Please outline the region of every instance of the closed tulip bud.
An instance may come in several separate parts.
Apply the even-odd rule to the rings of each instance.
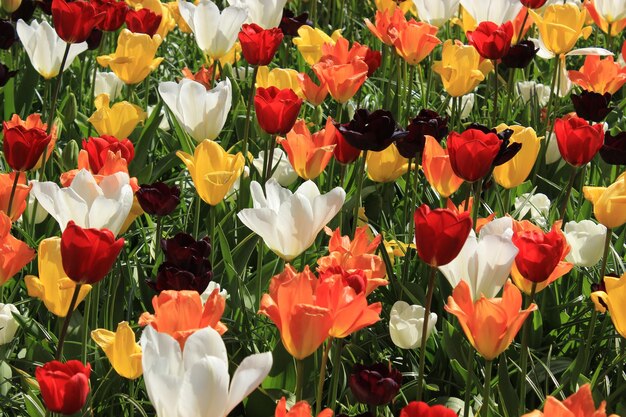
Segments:
[[[76,1],[68,3],[64,0],[52,0],[52,15],[55,29],[60,38],[69,43],[80,43],[86,41],[89,37],[94,29],[104,20],[105,15],[98,12],[94,4],[88,1]]]
[[[11,342],[12,341],[19,326],[17,321],[14,316],[14,314],[20,315],[18,309],[12,304],[6,304],[0,303],[0,346]]]
[[[365,109],[360,109],[355,112],[353,119],[349,123],[338,125],[337,128],[347,142],[355,148],[379,152],[385,149],[395,141],[407,135],[407,132],[401,129],[396,123],[390,111],[380,109],[371,113]]]
[[[3,9],[8,13],[12,13],[16,11],[20,6],[22,2],[22,0],[1,0],[0,5],[1,3],[2,9]]]
[[[66,171],[72,169],[77,166],[78,162],[78,157],[80,150],[78,145],[75,140],[70,140],[65,146],[61,152],[62,164]]]
[[[620,132],[613,136],[610,131],[605,133],[605,140],[603,145],[599,152],[602,159],[609,165],[626,165],[626,132]]]
[[[297,119],[303,101],[290,89],[279,89],[275,87],[264,88],[260,87],[257,90],[254,100],[254,105],[258,122],[261,128],[267,133],[271,135],[276,134],[284,135],[292,129]]]
[[[74,414],[83,408],[90,390],[89,381],[91,370],[90,364],[84,365],[79,361],[75,360],[71,360],[64,363],[55,360],[47,363],[42,366],[37,367],[35,371],[35,377],[39,385],[44,404],[46,409],[52,412],[68,415]]]
[[[562,4],[553,4],[547,7],[541,16],[533,10],[529,10],[529,14],[532,18],[537,26],[546,49],[550,52],[556,55],[564,54],[572,50],[577,41],[581,37],[588,37],[592,31],[592,27],[585,27],[586,17],[586,11],[580,9],[577,4],[567,3]]]
[[[501,141],[495,133],[485,133],[478,129],[469,129],[461,133],[453,132],[449,135],[447,143],[448,150],[452,167],[456,175],[469,182],[473,182],[485,177],[489,173],[500,150],[501,146]]]
[[[517,233],[513,236],[513,242],[519,250],[519,252],[515,259],[516,266],[522,276],[529,281],[536,283],[540,283],[547,280],[560,262],[564,247],[567,243],[563,235],[554,228],[548,233],[537,231],[530,230]]]
[[[582,118],[590,122],[600,122],[605,119],[607,115],[611,112],[613,108],[609,106],[612,97],[610,93],[601,94],[593,92],[583,91],[580,95],[572,94],[571,99],[578,117]]]
[[[118,324],[115,332],[104,329],[97,329],[91,332],[91,337],[98,346],[103,349],[114,370],[122,377],[133,380],[138,378],[142,373],[142,351],[140,346],[135,342],[135,335],[127,322],[123,321]]]
[[[282,16],[279,27],[285,36],[289,36],[293,37],[298,36],[298,32],[299,28],[305,25],[312,26],[312,22],[308,19],[309,15],[307,12],[305,12],[297,16],[290,10],[284,7]]]
[[[440,142],[448,133],[448,118],[441,117],[437,112],[427,109],[422,109],[415,118],[413,118],[407,128],[408,134],[404,137],[397,140],[396,145],[401,155],[406,158],[413,158],[423,152],[427,135],[432,137]]]
[[[250,65],[260,65],[264,66],[269,65],[282,42],[283,38],[283,32],[278,28],[264,29],[255,24],[244,24],[241,29],[238,36],[242,49],[243,56]]]
[[[595,187],[587,186],[583,187],[583,191],[585,198],[593,204],[594,214],[597,220],[608,228],[616,228],[626,223],[626,172],[620,175],[613,184],[608,187]]]
[[[412,401],[403,408],[400,413],[400,417],[454,417],[458,414],[453,410],[448,408],[441,405],[436,405],[430,406],[424,402],[420,402]]]
[[[398,393],[402,384],[402,374],[388,364],[382,363],[378,363],[373,365],[367,366],[358,364],[354,366],[353,370],[348,382],[351,391],[358,402],[374,406],[389,404]]]
[[[135,194],[143,210],[150,215],[164,216],[172,213],[178,205],[180,201],[180,189],[175,185],[171,187],[162,182],[156,182],[152,184],[145,184],[141,185],[139,190]]]
[[[525,193],[515,198],[514,205],[515,210],[518,212],[516,218],[520,220],[530,213],[530,218],[532,222],[542,226],[546,225],[551,203],[550,199],[545,194],[539,193],[533,194]]]
[[[143,8],[138,10],[128,10],[125,17],[125,22],[128,29],[129,30],[134,33],[146,34],[151,37],[156,34],[161,23],[162,15],[158,14],[147,8]]]
[[[470,44],[474,46],[481,56],[486,59],[496,60],[504,57],[509,51],[514,33],[514,29],[512,23],[508,21],[499,26],[491,21],[485,21],[480,23],[474,31],[467,32],[467,36]]]
[[[583,220],[579,222],[570,221],[564,225],[564,234],[571,249],[566,258],[567,261],[583,267],[591,267],[597,264],[603,256],[603,246],[606,239],[607,229],[604,225],[595,223],[590,220]]]
[[[515,45],[511,46],[506,55],[502,57],[502,63],[509,68],[526,68],[533,60],[539,50],[532,41],[526,40],[527,41],[522,41]]]
[[[391,339],[396,346],[403,349],[414,349],[420,346],[422,341],[422,333],[425,309],[421,306],[417,305],[410,305],[403,301],[397,301],[392,307],[390,315],[389,328]],[[427,339],[435,327],[437,320],[437,315],[431,312],[429,316],[428,327],[426,337]]]
[[[443,45],[442,58],[440,61],[435,61],[432,68],[434,72],[440,75],[445,90],[451,97],[459,97],[469,93],[480,83],[493,68],[493,65],[490,60],[483,60],[477,50],[471,45],[461,45],[453,43],[452,40],[446,40]]]
[[[5,122],[3,122],[3,152],[8,165],[13,169],[17,171],[27,171],[33,168],[37,163],[50,142],[52,138],[45,130],[37,127],[27,128],[22,125],[11,127]]]
[[[108,274],[124,245],[124,238],[116,240],[112,232],[106,229],[84,229],[70,221],[62,234],[61,241],[61,253],[64,269],[68,277],[79,284],[93,284],[100,281]]]
[[[116,31],[124,24],[125,18],[129,8],[126,2],[119,0],[93,0],[98,13],[104,14],[104,18],[98,26],[99,30],[110,32]]]
[[[562,118],[556,120],[554,129],[558,145],[559,151],[564,160],[575,167],[579,167],[587,164],[593,159],[603,145],[604,141],[604,130],[602,124],[591,125],[583,119],[578,117],[573,117],[566,119]]]
[[[415,230],[415,239],[418,256],[426,263],[434,267],[445,265],[452,261],[460,252],[472,228],[472,221],[468,212],[459,213],[449,209],[439,209],[431,210],[425,203],[414,212]]]
[[[534,106],[545,107],[548,103],[550,95],[550,87],[533,81],[523,81],[517,83],[516,90],[525,105],[530,104]]]
[[[298,174],[291,165],[288,155],[280,148],[276,148],[274,151],[271,171],[272,169],[272,174],[271,178],[274,178],[282,187],[287,187],[293,183],[298,179]],[[267,164],[265,160],[265,151],[260,151],[258,156],[251,162],[260,175],[263,173],[263,169]]]

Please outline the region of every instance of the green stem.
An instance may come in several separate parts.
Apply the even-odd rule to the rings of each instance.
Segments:
[[[474,192],[472,210],[472,219],[473,223],[472,224],[475,230],[477,223],[478,215],[480,207],[480,202],[482,189],[483,179],[479,179],[478,182],[473,183]]]
[[[62,329],[58,341],[55,359],[60,360],[62,356],[63,348],[64,344],[67,334],[67,332],[72,314],[76,305],[80,289],[82,284],[77,284],[74,289],[74,291],[69,306],[67,314],[64,320]]]
[[[353,215],[353,221],[352,234],[353,236],[357,228],[359,211],[361,204],[361,200],[362,190],[365,173],[365,168],[368,151],[366,149],[363,153],[361,162],[358,168],[356,173],[357,177],[356,179],[357,183],[355,198],[355,203]]]
[[[426,352],[427,332],[429,319],[432,303],[432,298],[434,290],[437,267],[431,266],[428,284],[422,329],[419,362],[419,370],[417,384],[417,401],[422,401],[423,388],[424,382],[424,375]]]
[[[514,93],[513,94],[514,87],[513,89],[513,84],[515,72],[515,68],[509,68],[509,74],[507,82],[507,93],[506,98],[504,116],[505,114],[505,122],[509,123],[508,122],[510,117],[511,104],[511,100]]]
[[[522,330],[522,337],[520,357],[520,371],[519,406],[519,415],[523,414],[525,410],[526,384],[526,377],[528,353],[528,343],[530,327],[529,321],[527,318],[524,322]],[[528,307],[533,303],[535,296],[537,287],[537,283],[533,282],[529,298]],[[532,320],[532,314],[529,318]]]
[[[334,411],[338,394],[339,378],[341,373],[342,363],[341,359],[342,355],[343,345],[341,338],[336,343],[334,343],[332,356],[333,360],[333,365],[330,384],[331,388],[330,393],[330,398],[328,402],[328,407]]]
[[[159,257],[159,255],[161,247],[162,227],[162,216],[157,216],[156,220],[155,241],[156,239],[155,246],[155,255],[154,253],[155,262]]]
[[[316,410],[315,414],[316,416],[320,414],[322,407],[323,388],[326,375],[326,369],[330,350],[332,346],[333,342],[333,338],[331,336],[327,341],[324,349],[321,363],[320,367],[319,378],[316,395]]]
[[[62,81],[63,70],[67,60],[71,44],[67,43],[61,63],[59,73],[57,77],[55,89],[52,98],[51,103],[51,107],[49,116],[48,121],[48,133],[50,133],[52,129],[52,124],[54,119],[57,103],[58,94],[59,94]]]
[[[560,218],[564,221],[569,200],[570,200],[571,193],[577,173],[579,168],[574,166],[566,187],[564,200],[562,202],[560,212]]]
[[[301,401],[303,397],[304,379],[304,360],[300,359],[296,359],[296,387],[295,392],[296,402]]]
[[[266,169],[264,176],[263,183],[265,183],[271,178],[273,170],[273,161],[274,153],[276,145],[276,139],[272,136],[270,139],[268,146],[268,151],[265,156],[267,160]]]
[[[607,228],[603,251],[603,255],[602,260],[600,271],[600,275],[599,277],[601,283],[604,279],[604,276],[606,272],[606,268],[607,264],[608,256],[609,249],[612,237],[612,230],[611,228]]]
[[[467,359],[466,364],[467,368],[466,385],[465,389],[464,406],[464,411],[463,416],[470,416],[470,405],[472,394],[473,367],[474,355],[474,347],[470,344],[468,351]]]
[[[200,219],[201,203],[201,199],[198,195],[196,198],[195,211],[195,218],[193,228],[194,226],[194,237],[199,240],[199,231]]]
[[[497,60],[494,60],[494,106],[492,112],[492,126],[496,126],[497,118],[498,110],[499,112],[498,105],[498,95],[499,91],[498,72],[498,64]]]
[[[485,381],[483,395],[483,407],[485,410],[484,416],[487,417],[489,413],[490,393],[491,387],[492,368],[493,360],[487,360],[485,367]]]
[[[19,182],[21,171],[15,171],[15,178],[13,182],[10,194],[8,205],[7,213],[8,217],[12,218],[12,208],[16,190]]]

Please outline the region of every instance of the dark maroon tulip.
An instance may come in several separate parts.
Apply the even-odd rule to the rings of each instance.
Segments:
[[[52,13],[52,0],[35,0],[36,5],[41,9],[44,14],[51,15]]]
[[[357,401],[373,406],[385,405],[391,402],[398,393],[402,384],[402,376],[400,372],[392,368],[390,364],[378,363],[373,365],[367,366],[356,364],[354,368],[349,380],[349,385],[352,392]]]
[[[124,24],[126,15],[129,9],[128,5],[122,0],[93,0],[99,13],[105,14],[105,18],[100,24],[98,28],[103,31],[116,31]]]
[[[4,86],[8,82],[10,78],[14,77],[17,73],[17,71],[10,71],[8,67],[0,62],[0,87]]]
[[[377,110],[371,113],[365,109],[360,109],[355,112],[353,119],[349,123],[336,125],[339,131],[347,142],[355,148],[362,150],[369,150],[378,152],[383,150],[390,146],[393,142],[406,136],[407,132],[399,128],[390,112],[386,110]]]
[[[441,117],[437,112],[427,109],[422,109],[415,118],[412,119],[407,129],[408,134],[403,138],[396,141],[396,145],[400,154],[405,158],[413,158],[424,150],[425,143],[425,135],[433,136],[438,142],[448,135],[448,118]]]
[[[86,41],[87,42],[88,50],[97,50],[99,47],[101,43],[103,35],[103,31],[99,29],[94,29]]]
[[[571,97],[572,102],[578,116],[586,120],[596,122],[600,122],[605,119],[608,114],[612,111],[612,107],[609,107],[610,102],[612,97],[610,93],[602,94],[583,90],[580,95],[572,94]]]
[[[306,25],[313,26],[313,22],[308,19],[308,13],[303,13],[297,16],[289,9],[284,8],[282,18],[279,27],[282,31],[285,36],[291,36],[293,37],[298,36],[298,30],[301,26]]]
[[[125,21],[128,29],[134,33],[143,33],[152,36],[156,33],[160,25],[162,19],[162,15],[156,13],[146,8],[136,10],[128,10],[125,17]]]
[[[30,21],[37,7],[37,3],[33,0],[22,0],[21,4],[16,11],[11,14],[11,20],[16,21],[20,19],[26,21]]]
[[[535,45],[532,41],[526,40],[515,45],[511,46],[507,54],[502,59],[502,63],[509,68],[526,68],[532,61],[536,55],[539,49],[535,47]]]
[[[149,287],[153,289],[157,293],[167,290],[181,291],[186,290],[195,291],[202,294],[207,287],[213,277],[212,270],[205,271],[203,274],[197,275],[171,265],[167,261],[159,266],[156,279],[146,281]],[[206,260],[207,264],[210,261]]]
[[[0,20],[0,49],[6,50],[10,48],[18,39],[16,31],[14,26],[9,21],[5,20]]]
[[[523,5],[528,8],[533,9],[537,9],[543,6],[548,1],[546,0],[520,0],[522,4]]]
[[[151,215],[165,216],[172,213],[178,205],[180,201],[180,189],[175,185],[171,187],[162,182],[156,182],[154,183],[141,185],[139,190],[135,194],[140,205],[145,212]]]
[[[603,145],[599,152],[601,157],[607,164],[614,165],[626,165],[626,132],[620,132],[614,135],[606,131]]]

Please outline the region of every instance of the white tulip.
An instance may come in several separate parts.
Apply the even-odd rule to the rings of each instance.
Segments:
[[[128,215],[133,204],[133,192],[129,182],[129,175],[121,171],[104,177],[98,185],[90,171],[83,169],[77,173],[69,187],[61,188],[54,182],[42,182],[34,183],[31,191],[43,209],[47,211],[58,223],[63,232],[68,222],[72,219],[79,227],[88,228],[109,229],[114,235],[118,234]]]
[[[441,27],[451,19],[458,10],[459,0],[440,0],[436,1],[430,0],[412,0],[418,12],[419,19],[437,27]]]
[[[475,100],[475,93],[470,93],[460,97],[461,115],[460,114],[461,119],[465,119],[469,117],[473,109]],[[447,114],[451,115],[453,108],[456,104],[454,99],[444,98],[448,101]]]
[[[201,0],[196,4],[183,0],[178,1],[181,16],[189,26],[193,32],[197,43],[203,53],[215,59],[219,59],[228,53],[236,42],[240,30],[247,17],[247,12],[243,8],[237,7],[227,7],[221,13],[215,3],[209,0]]]
[[[550,95],[550,87],[533,81],[522,81],[517,83],[517,91],[524,105],[528,105],[529,103],[534,106],[545,107],[548,103]]]
[[[207,287],[200,296],[203,303],[205,303],[214,290],[217,289],[220,296],[226,300],[230,297],[225,289],[221,289],[220,284],[217,283],[213,281],[210,281]]]
[[[110,98],[110,101],[115,101],[116,98],[119,97],[125,84],[115,73],[111,72],[103,72],[97,71],[96,73],[94,89],[94,98],[102,94],[108,94]]]
[[[28,198],[28,202],[25,210],[26,214],[29,219],[33,219],[33,213],[35,206],[36,199],[33,193],[29,193]],[[38,203],[37,205],[34,220],[35,224],[39,224],[43,222],[47,218],[48,214]],[[38,182],[37,180],[30,180],[28,184],[34,184]],[[24,219],[21,216],[20,219]]]
[[[197,331],[188,338],[182,351],[178,342],[168,334],[158,332],[151,326],[146,326],[141,338],[143,374],[147,392],[158,417],[225,417],[246,397],[258,387],[268,374],[272,365],[272,356],[269,352],[251,355],[243,359],[231,380],[228,372],[229,364],[225,345],[218,332],[209,327]]]
[[[530,193],[525,193],[515,199],[514,206],[516,211],[518,211],[518,220],[523,219],[530,212],[530,217],[533,222],[540,226],[545,226],[546,224],[551,202],[545,194],[539,193],[531,195]]]
[[[319,233],[324,227],[340,210],[345,200],[346,192],[340,187],[336,187],[326,194],[321,195],[315,183],[309,180],[305,182],[293,193],[289,190],[281,187],[275,179],[270,179],[265,185],[265,196],[260,184],[254,180],[251,184],[251,192],[254,208],[241,210],[237,215],[243,224],[260,236],[271,250],[286,261],[290,261],[310,247]]]
[[[389,327],[391,339],[396,346],[403,349],[415,349],[421,345],[425,308],[418,305],[410,305],[403,301],[397,301],[391,309]],[[428,340],[434,328],[437,320],[437,314],[430,312],[426,336]]]
[[[18,309],[12,304],[6,304],[0,303],[0,346],[11,342],[12,341],[19,326],[18,323],[13,316],[13,313],[19,314]]]
[[[288,0],[229,0],[230,5],[242,8],[246,10],[248,15],[247,23],[254,23],[265,29],[270,29],[279,26],[282,18],[283,10],[287,1]]]
[[[626,3],[622,0],[595,0],[594,5],[597,12],[602,17],[610,24],[626,18]]]
[[[523,6],[519,0],[459,0],[464,9],[475,19],[477,25],[484,21],[490,21],[498,25],[500,25],[515,18],[521,10]]]
[[[51,79],[59,74],[62,60],[66,47],[67,43],[60,38],[52,27],[45,20],[40,23],[36,20],[32,20],[29,26],[21,18],[17,23],[17,33],[35,70],[46,79]],[[87,42],[71,44],[63,70],[64,71],[71,65],[77,55],[87,50]]]
[[[570,251],[566,257],[566,261],[573,263],[577,266],[587,267],[591,267],[597,264],[602,258],[607,229],[604,225],[595,223],[590,220],[583,220],[579,222],[571,221],[565,224],[564,228],[564,232],[567,242],[570,246]]]
[[[280,185],[284,187],[287,187],[297,180],[298,175],[293,168],[285,152],[281,148],[277,148],[274,150],[272,166],[273,173],[271,177],[277,180]],[[253,160],[253,164],[256,170],[262,175],[265,162],[265,152],[260,150],[258,157]]]
[[[183,78],[179,83],[171,82],[163,82],[159,84],[158,90],[163,100],[173,114],[180,125],[195,140],[199,143],[206,139],[215,140],[221,131],[225,123],[232,104],[232,86],[228,78],[220,82],[212,89],[207,91],[203,85],[193,80]]]
[[[551,164],[557,162],[562,159],[559,148],[558,147],[558,143],[556,137],[553,133],[546,132],[546,136],[547,140],[546,145],[546,153],[545,158],[546,164]]]
[[[518,252],[518,248],[512,242],[513,233],[511,217],[503,217],[492,221],[481,228],[478,239],[472,230],[459,254],[452,262],[438,268],[449,282],[452,288],[456,287],[461,280],[465,281],[470,287],[474,300],[478,299],[483,295],[489,298],[495,297],[506,282],[511,270],[512,265]]]

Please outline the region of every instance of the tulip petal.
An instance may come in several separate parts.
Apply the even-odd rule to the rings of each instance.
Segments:
[[[228,400],[224,414],[228,414],[232,409],[257,388],[269,373],[271,369],[273,361],[272,354],[268,352],[250,355],[243,360],[235,372],[232,379],[228,395]]]

